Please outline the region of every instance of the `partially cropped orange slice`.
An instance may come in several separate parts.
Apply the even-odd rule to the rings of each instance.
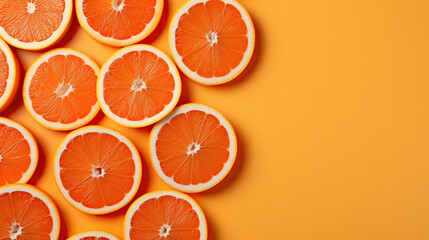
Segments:
[[[7,108],[12,102],[16,94],[17,90],[19,86],[20,77],[19,64],[17,59],[6,42],[4,42],[0,37],[0,112]]]
[[[144,127],[158,121],[170,112],[178,102],[181,91],[181,83],[180,76],[173,62],[167,55],[156,48],[148,45],[133,45],[122,49],[116,52],[103,66],[98,77],[97,88],[97,95],[101,108],[106,115],[118,123],[130,127]]]
[[[118,240],[120,239],[111,234],[103,231],[88,231],[78,234],[77,234],[67,239],[68,240]]]
[[[0,36],[10,44],[18,48],[30,50],[38,50],[46,48],[58,42],[66,33],[70,25],[73,7],[73,0],[4,0],[0,2]]]
[[[63,141],[60,145],[56,154],[54,166],[55,170],[55,178],[58,186],[62,194],[69,203],[81,211],[92,214],[104,214],[118,210],[129,202],[136,193],[140,183],[142,174],[141,161],[137,150],[131,141],[118,132],[99,126],[89,126],[71,132]]]
[[[255,43],[255,33],[253,24],[250,16],[244,7],[234,0],[190,0],[180,9],[176,13],[172,20],[170,27],[170,46],[174,59],[182,71],[190,78],[202,84],[211,85],[221,84],[230,81],[239,75],[247,66],[252,56]]]
[[[57,240],[59,235],[60,225],[60,220],[57,208],[50,197],[31,185],[19,184],[13,184],[0,187],[0,239],[11,240]]]
[[[26,74],[23,87],[23,95],[25,107],[31,116],[39,123],[47,128],[55,130],[71,130],[82,126],[89,122],[96,115],[99,110],[99,106],[96,96],[96,84],[99,68],[97,64],[87,56],[82,53],[75,50],[64,48],[60,48],[48,52],[44,54],[31,65]]]
[[[125,216],[125,240],[153,239],[166,240],[207,240],[207,223],[203,212],[197,203],[190,197],[182,193],[175,191],[159,191],[145,194],[134,202],[130,207]]]
[[[13,183],[26,183],[32,176],[36,168],[38,160],[38,150],[36,141],[30,132],[23,126],[11,120],[0,117],[0,186]]]
[[[237,142],[235,133],[231,125],[225,117],[215,110],[204,105],[192,103],[183,105],[177,108],[163,120],[156,124],[151,133],[150,138],[150,151],[152,162],[158,174],[164,182],[177,189],[186,192],[200,192],[209,189],[218,183],[228,174],[234,163],[237,151]]]
[[[164,4],[164,0],[111,0],[107,1],[95,0],[76,0],[76,9],[78,20],[87,33],[96,40],[102,43],[114,46],[124,46],[136,43],[144,39],[155,29],[159,22],[162,14]]]

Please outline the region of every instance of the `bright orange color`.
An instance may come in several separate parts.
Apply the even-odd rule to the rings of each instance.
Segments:
[[[98,32],[103,36],[121,40],[128,39],[140,33],[145,29],[147,24],[154,18],[157,0],[114,0],[110,1],[90,0],[83,0],[83,12],[90,27],[97,32]]]
[[[207,182],[214,176],[220,173],[224,165],[228,161],[230,142],[229,137],[225,127],[221,125],[218,119],[214,116],[201,111],[194,110],[177,115],[171,119],[169,123],[165,124],[159,132],[156,144],[156,151],[158,159],[163,172],[169,177],[173,178],[177,183],[185,185],[193,184],[194,185]]]
[[[79,240],[110,240],[108,238],[102,237],[84,237]]]
[[[16,57],[7,43],[0,38],[0,112],[7,108],[13,101],[17,92],[18,88],[20,85],[20,67],[19,61]]]
[[[31,151],[30,146],[28,142],[24,137],[22,133],[17,129],[2,123],[0,123],[0,186],[11,183],[15,183],[22,179],[24,173],[28,171],[32,160],[30,155]]]
[[[12,1],[0,1],[0,25],[6,32],[10,36],[22,42],[40,42],[49,38],[59,27],[62,22],[66,4],[64,0],[35,0],[31,1],[25,0],[14,0]]]
[[[247,29],[246,25],[240,13],[235,7],[220,0],[211,0],[205,3],[199,3],[189,9],[188,14],[182,15],[179,22],[179,26],[176,31],[176,48],[186,66],[193,71],[206,78],[225,76],[238,66],[242,60],[245,52],[248,46]]]
[[[128,119],[134,121],[139,121],[148,118],[153,117],[161,112],[173,99],[173,91],[175,87],[174,79],[166,62],[162,59],[152,52],[146,51],[134,51],[124,55],[116,60],[110,65],[109,70],[106,74],[104,80],[104,89],[103,93],[107,104],[112,112],[119,117]]]
[[[6,89],[7,85],[7,81],[9,77],[9,68],[6,57],[5,53],[0,48],[0,98],[2,97]]]
[[[105,133],[90,132],[76,137],[69,142],[66,148],[61,154],[59,163],[61,170],[60,175],[61,183],[68,192],[71,198],[77,202],[88,208],[96,209],[117,204],[130,192],[135,180],[134,179],[136,168],[130,149],[122,142],[112,135]]]

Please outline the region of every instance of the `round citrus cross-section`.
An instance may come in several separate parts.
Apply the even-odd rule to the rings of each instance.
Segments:
[[[74,131],[67,135],[60,145],[57,151],[54,164],[55,178],[58,186],[65,199],[73,206],[79,210],[91,214],[105,214],[118,210],[128,203],[135,195],[139,187],[142,175],[142,168],[139,154],[133,143],[123,135],[117,132],[107,128],[99,126],[88,126]]]
[[[88,231],[86,232],[80,233],[72,236],[67,239],[68,240],[120,240],[117,237],[109,233],[102,231]]]
[[[18,60],[13,53],[7,43],[0,38],[0,112],[7,108],[12,102],[16,94],[17,90],[19,86],[20,76],[19,64]]]

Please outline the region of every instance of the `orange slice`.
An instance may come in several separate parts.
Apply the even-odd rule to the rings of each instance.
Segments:
[[[234,0],[189,0],[182,8],[177,11],[172,20],[170,27],[170,46],[174,59],[179,67],[188,77],[197,82],[208,85],[212,85],[221,84],[230,81],[239,75],[247,66],[252,56],[255,44],[255,33],[253,24],[250,16],[244,7]]]
[[[134,202],[127,211],[125,218],[125,240],[147,239],[174,240],[178,239],[185,240],[207,240],[207,223],[203,212],[197,203],[190,197],[182,193],[174,191],[159,191],[145,194]]]
[[[108,1],[92,0],[76,0],[76,10],[78,19],[81,25],[88,34],[96,40],[102,43],[114,46],[124,46],[136,43],[147,37],[157,26],[161,18],[164,4],[164,0],[112,0]]]
[[[77,234],[67,239],[68,240],[118,240],[120,239],[111,234],[103,231],[89,231],[83,233]]]
[[[142,175],[141,161],[137,150],[132,142],[118,132],[99,126],[89,126],[74,131],[67,135],[60,145],[57,151],[54,165],[56,182],[62,194],[69,203],[81,211],[91,214],[104,214],[118,210],[129,202],[136,193],[140,183]]]
[[[237,149],[237,142],[235,133],[231,125],[225,117],[215,110],[207,106],[193,103],[183,105],[177,108],[165,118],[155,125],[150,135],[150,154],[155,170],[164,182],[177,189],[186,192],[200,192],[209,189],[218,183],[226,176],[233,166],[236,157]]]
[[[73,7],[73,0],[9,0],[7,1],[0,1],[0,36],[10,44],[18,48],[30,50],[38,50],[46,48],[58,42],[65,34],[70,26]]]
[[[102,110],[108,117],[120,124],[129,127],[143,127],[154,123],[158,121],[170,112],[178,102],[181,91],[181,83],[180,76],[172,60],[164,53],[154,47],[147,45],[133,45],[122,49],[115,53],[103,66],[98,77],[97,88],[97,96]]]
[[[69,130],[81,127],[93,119],[99,110],[99,106],[96,96],[96,84],[99,68],[97,64],[87,56],[82,53],[72,49],[60,48],[48,52],[44,54],[31,65],[26,74],[23,86],[23,95],[25,107],[33,119],[45,127],[54,130]]]
[[[59,235],[60,225],[60,220],[57,208],[50,197],[31,185],[19,184],[13,184],[0,187],[0,239],[11,240],[25,240],[29,239],[34,240],[57,240]]]
[[[19,64],[17,59],[7,44],[0,37],[0,112],[7,108],[12,102],[16,94],[19,84],[20,77]]]
[[[36,168],[38,160],[38,150],[36,141],[30,132],[20,124],[8,119],[0,117],[0,186],[13,183],[26,183],[32,176]]]

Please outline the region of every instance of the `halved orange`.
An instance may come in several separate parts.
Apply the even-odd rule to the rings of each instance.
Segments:
[[[111,0],[107,1],[93,0],[76,0],[76,11],[79,22],[85,31],[96,40],[102,43],[114,46],[124,46],[136,43],[144,39],[155,29],[159,22],[162,14],[164,4],[164,0]]]
[[[11,240],[57,240],[59,235],[60,225],[60,220],[58,211],[52,199],[47,195],[38,189],[30,185],[22,184],[13,184],[0,187],[0,239]]]
[[[111,234],[103,231],[88,231],[78,234],[77,234],[67,239],[68,240],[118,240],[120,239]]]
[[[0,112],[7,108],[12,102],[16,94],[17,90],[19,86],[20,77],[20,73],[18,60],[13,53],[7,43],[0,38]]]
[[[127,211],[125,218],[125,240],[151,239],[168,240],[207,240],[207,223],[203,212],[199,205],[190,197],[182,193],[175,191],[159,191],[145,194],[134,202]]]
[[[156,48],[148,45],[133,45],[119,50],[103,65],[98,78],[97,87],[97,96],[102,110],[108,117],[120,124],[129,127],[143,127],[154,123],[158,121],[170,112],[175,106],[179,99],[181,91],[181,83],[180,76],[173,61],[167,55]]]
[[[140,157],[138,152],[133,143],[123,135],[117,132],[107,128],[99,126],[89,126],[74,131],[67,135],[58,148],[55,158],[54,166],[56,183],[65,199],[73,206],[79,210],[91,214],[104,214],[118,210],[129,202],[137,192],[142,176],[142,170]]]
[[[60,48],[48,52],[44,54],[31,65],[26,74],[23,86],[23,95],[25,107],[33,119],[48,129],[59,130],[69,130],[81,127],[93,119],[99,110],[99,106],[96,96],[96,82],[99,71],[99,67],[91,58],[80,52],[72,49]]]
[[[71,23],[71,19],[73,7],[73,0],[6,0],[0,2],[0,36],[10,44],[18,48],[30,50],[38,50],[46,48],[58,42],[66,33]]]
[[[197,82],[208,85],[212,85],[221,84],[230,81],[239,75],[247,66],[252,56],[255,44],[255,30],[250,16],[244,7],[234,0],[189,0],[182,8],[177,11],[172,20],[169,31],[170,45],[174,59],[179,67],[188,77]]]
[[[207,106],[200,104],[191,103],[183,105],[177,108],[165,118],[155,125],[150,135],[150,153],[152,162],[156,171],[162,180],[172,187],[185,192],[200,192],[208,189],[214,186],[222,180],[228,173],[234,164],[237,152],[237,142],[235,133],[232,126],[225,117],[215,110]]]
[[[0,186],[13,183],[26,183],[32,176],[36,168],[38,161],[38,149],[36,141],[30,132],[23,126],[11,120],[0,117]]]

